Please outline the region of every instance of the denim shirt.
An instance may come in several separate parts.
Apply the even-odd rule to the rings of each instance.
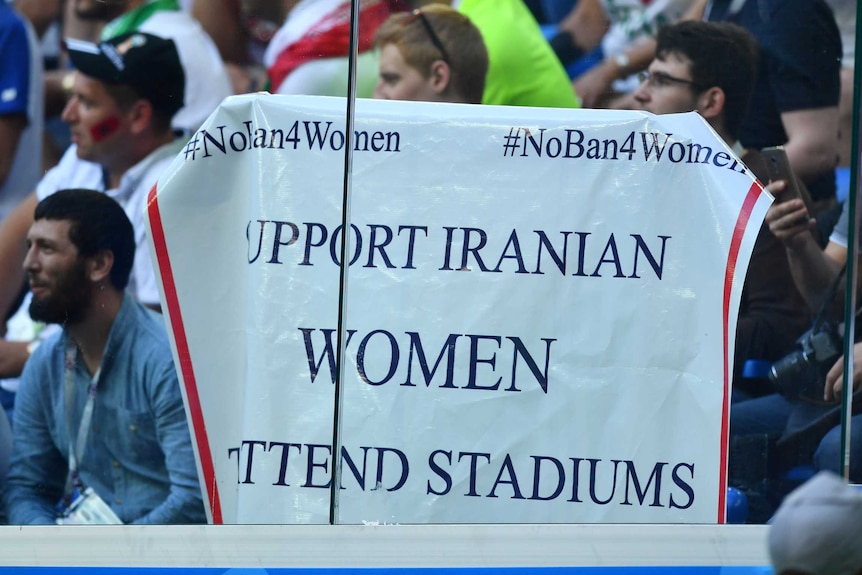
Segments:
[[[79,463],[79,474],[84,485],[92,487],[124,523],[150,524],[203,523],[206,519],[181,392],[162,320],[126,295],[111,330],[103,358],[90,429],[83,457]],[[13,431],[13,450],[4,498],[10,524],[53,524],[57,515],[55,507],[63,494],[68,472],[70,438],[75,441],[91,378],[79,356],[75,366],[74,379],[75,394],[71,422],[67,422],[64,377],[64,363],[67,338],[65,331],[43,343],[26,364],[16,402]]]

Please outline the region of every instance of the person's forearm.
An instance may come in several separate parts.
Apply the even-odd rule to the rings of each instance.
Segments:
[[[168,362],[163,365],[164,371],[163,376],[154,384],[152,395],[154,399],[152,405],[155,416],[160,446],[165,457],[165,463],[170,483],[169,493],[164,501],[148,513],[133,522],[144,524],[167,524],[202,523],[206,521],[206,517],[191,438],[177,378],[172,362]]]
[[[26,114],[20,113],[0,116],[0,188],[5,183],[13,166],[21,136],[28,123]]]
[[[40,498],[30,490],[26,490],[15,487],[10,487],[7,483],[7,494],[6,498],[7,520],[10,525],[51,525],[56,523],[56,513],[54,509],[54,504]]]
[[[34,401],[22,386],[16,400],[15,411],[15,424],[13,432],[14,445],[3,495],[8,523],[16,525],[37,525],[54,524],[56,517],[55,505],[62,495],[62,485],[58,485],[57,481],[63,481],[62,475],[64,468],[54,467],[46,462],[52,457],[37,445],[49,435],[46,429],[40,427],[40,420],[34,416]],[[22,380],[22,384],[34,384],[32,380],[28,381]]]
[[[655,48],[655,40],[651,38],[645,38],[613,57],[607,57],[600,63],[577,78],[573,84],[574,88],[585,107],[615,107],[613,103],[614,92],[612,87],[614,81],[626,77],[647,67],[653,56]]]
[[[788,140],[784,146],[794,173],[804,181],[808,181],[817,176],[833,169],[837,163],[838,128],[838,105],[831,107],[808,109],[781,113],[781,120]]]
[[[833,142],[796,140],[790,139],[784,147],[793,170],[802,181],[809,181],[817,176],[834,169],[837,163],[837,141]]]
[[[7,317],[18,297],[25,282],[25,274],[22,266],[26,252],[26,246],[25,242],[28,231],[33,222],[33,213],[38,202],[34,193],[32,193],[0,222],[0,313],[3,317]]]
[[[234,12],[234,3],[228,0],[194,0],[192,7],[192,15],[201,25],[216,45],[223,60],[230,63],[245,64],[248,60],[248,35],[241,22],[241,14]]]
[[[13,496],[18,499],[19,503],[11,507],[7,504],[8,514],[7,520],[10,525],[51,525],[56,524],[56,514],[52,505],[42,501],[36,501],[22,500],[23,495],[14,491]]]
[[[698,21],[703,19],[708,0],[695,0],[679,20],[683,21],[690,20]]]
[[[0,377],[5,378],[15,378],[20,377],[26,362],[30,354],[28,350],[30,342],[26,341],[14,341],[0,340]]]
[[[617,57],[603,60],[603,65],[613,62],[613,79],[619,79],[624,78],[646,69],[654,57],[655,53],[656,42],[654,38],[650,37],[645,37],[634,44],[623,52]]]
[[[194,488],[182,487],[174,485],[167,499],[150,512],[132,522],[133,524],[146,525],[201,524],[205,522],[205,516],[200,495],[200,490],[198,486],[194,486]]]
[[[831,288],[839,274],[842,266],[827,256],[823,251],[810,233],[805,233],[791,246],[787,247],[788,259],[795,284],[813,312],[819,311],[823,306]]]
[[[610,23],[600,4],[597,0],[580,0],[574,9],[559,25],[560,30],[568,33],[580,49],[586,52],[598,46],[609,27]]]

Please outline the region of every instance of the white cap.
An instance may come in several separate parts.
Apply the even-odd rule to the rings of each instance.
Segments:
[[[782,504],[773,519],[768,538],[769,550],[774,570],[778,575],[786,571],[804,572],[813,575],[853,575],[862,571],[862,492],[844,483],[842,479],[833,473],[824,471],[819,473],[788,496]]]

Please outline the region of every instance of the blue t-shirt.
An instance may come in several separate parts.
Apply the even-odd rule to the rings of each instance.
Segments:
[[[29,93],[30,65],[31,56],[28,41],[26,24],[7,2],[0,1],[0,115],[19,114],[27,114]]]

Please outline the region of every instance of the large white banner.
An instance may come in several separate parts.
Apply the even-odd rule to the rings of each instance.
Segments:
[[[345,523],[596,522],[723,522],[729,382],[738,302],[751,250],[770,197],[696,113],[658,117],[643,113],[358,101],[353,139],[353,188],[349,218],[350,257],[343,308],[346,348],[338,521]],[[211,518],[214,523],[327,523],[329,514],[344,166],[345,100],[257,95],[230,98],[191,139],[149,197],[150,230]]]

